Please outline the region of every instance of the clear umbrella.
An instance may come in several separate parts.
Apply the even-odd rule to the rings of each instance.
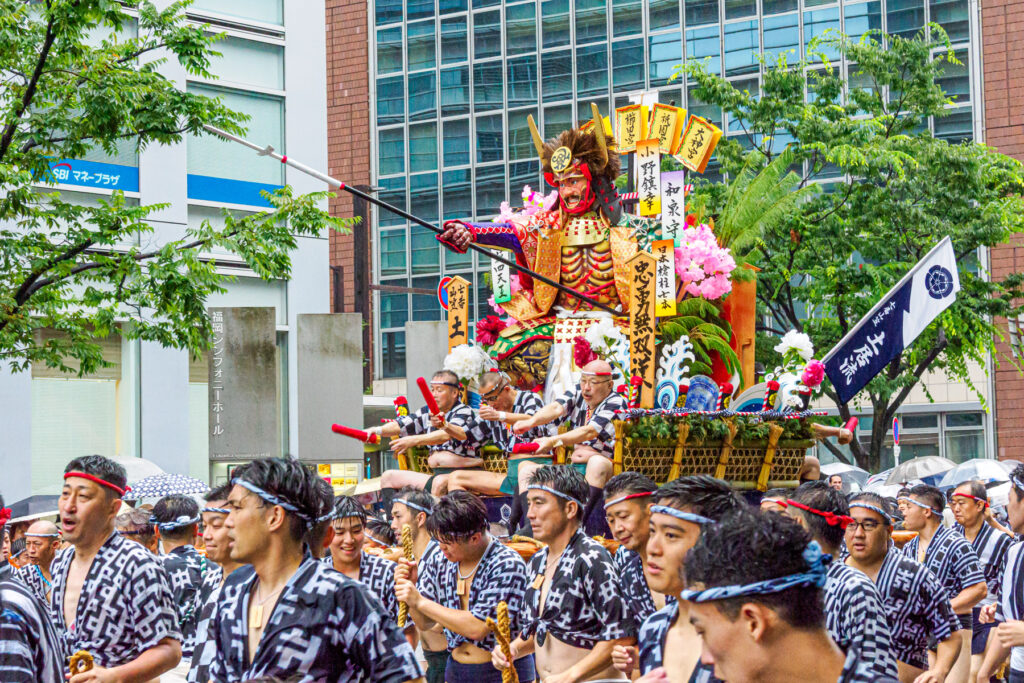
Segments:
[[[943,474],[956,467],[956,463],[946,458],[938,456],[921,456],[899,464],[892,471],[886,480],[886,484],[899,484],[917,479],[925,479]]]
[[[130,491],[124,496],[125,500],[134,501],[146,498],[160,498],[171,494],[194,495],[201,494],[209,491],[209,486],[201,480],[178,474],[161,474],[129,483]]]
[[[998,461],[990,459],[974,459],[963,462],[944,474],[938,485],[941,488],[954,487],[965,482],[977,479],[985,483],[1009,481],[1009,474],[1004,466]]]
[[[126,477],[128,482],[138,481],[148,477],[164,474],[164,470],[154,463],[144,458],[120,456],[109,458],[126,469]]]

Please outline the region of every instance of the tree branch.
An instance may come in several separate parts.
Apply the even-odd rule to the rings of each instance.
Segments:
[[[32,76],[27,85],[21,101],[8,124],[0,141],[0,159],[4,159],[11,144],[21,118],[32,102],[50,52],[56,37],[53,29],[54,21],[54,15],[50,13],[47,24],[45,36],[38,60]],[[47,2],[47,11],[51,9]]]
[[[892,420],[901,404],[905,401],[909,394],[920,380],[921,375],[948,346],[948,342],[943,331],[940,329],[937,341],[928,354],[913,370],[914,382],[902,388],[896,396],[895,400],[890,400],[885,410],[885,419],[886,423]]]

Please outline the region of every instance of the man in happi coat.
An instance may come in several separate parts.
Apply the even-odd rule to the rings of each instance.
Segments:
[[[612,536],[620,545],[613,557],[619,573],[624,597],[636,623],[640,625],[651,614],[665,606],[666,596],[650,589],[644,571],[647,560],[646,548],[650,529],[650,509],[653,495],[658,486],[647,476],[636,472],[624,472],[611,478],[604,488],[604,511]]]
[[[29,563],[15,571],[15,577],[31,588],[45,603],[49,602],[52,585],[52,578],[51,567],[60,545],[60,535],[57,526],[52,522],[45,520],[37,520],[30,525],[25,535],[26,548],[25,552]]]
[[[0,681],[7,683],[63,683],[65,679],[61,645],[53,626],[46,604],[24,584],[15,580],[0,580]]]

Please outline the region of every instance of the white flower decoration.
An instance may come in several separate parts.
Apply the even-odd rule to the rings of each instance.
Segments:
[[[801,333],[794,330],[789,330],[782,338],[779,344],[773,349],[784,356],[790,351],[794,352],[802,358],[805,362],[809,362],[813,358],[814,352],[813,344],[807,334]]]
[[[467,344],[463,344],[452,349],[446,357],[442,368],[454,372],[460,379],[467,382],[477,379],[481,373],[494,365],[487,353],[479,347]]]

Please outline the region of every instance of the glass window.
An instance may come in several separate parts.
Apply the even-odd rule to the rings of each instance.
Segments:
[[[924,0],[888,0],[886,4],[887,10],[887,29],[889,34],[896,35],[906,38],[912,38],[924,25]]]
[[[219,14],[257,21],[270,24],[282,25],[284,0],[197,0],[191,4],[190,9],[205,10]],[[386,4],[397,2],[397,18],[391,18],[390,21],[401,20],[401,0],[386,0]],[[380,21],[380,4],[378,1],[378,24],[387,22]]]
[[[577,98],[585,98],[600,95],[607,95],[608,85],[608,63],[607,44],[600,44],[577,48],[576,53],[577,83]]]
[[[441,20],[441,60],[442,64],[461,62],[466,60],[468,56],[467,45],[467,21],[466,16]]]
[[[379,178],[376,185],[381,188],[377,194],[378,198],[391,205],[407,210],[406,194],[405,189],[406,184],[404,175],[390,178]],[[399,226],[405,224],[405,219],[390,211],[382,209],[375,210],[378,221],[378,226],[383,227]]]
[[[662,29],[680,29],[680,21],[679,4],[678,0],[649,0],[649,14],[648,18],[650,31],[654,31]]]
[[[474,58],[478,59],[499,56],[501,49],[501,10],[494,10],[475,14],[473,22],[474,48]]]
[[[441,111],[444,116],[449,116],[468,113],[470,105],[469,70],[466,66],[457,68],[440,70],[441,96]]]
[[[382,333],[382,366],[379,371],[382,378],[392,378],[397,377],[404,378],[406,374],[405,353],[405,333],[396,331]]]
[[[686,31],[686,54],[688,60],[702,60],[710,58],[707,64],[708,73],[721,74],[721,57],[718,26],[710,26],[697,29],[690,29]]]
[[[483,116],[476,119],[477,161],[479,163],[503,160],[504,140],[502,121],[502,115]]]
[[[221,81],[262,87],[279,90],[284,88],[284,50],[283,46],[238,38],[231,36],[226,36],[217,42],[215,48],[222,56],[212,58],[210,70]]]
[[[437,221],[439,214],[438,173],[426,173],[410,176],[410,213],[431,222]]]
[[[444,120],[443,125],[443,132],[444,166],[456,166],[470,163],[469,144],[469,122],[466,118],[458,120]]]
[[[798,22],[799,18],[797,14],[781,15],[763,18],[763,29],[764,51],[765,55],[777,55],[792,50],[794,54],[787,55],[788,64],[799,61],[799,33]]]
[[[476,212],[477,220],[485,220],[499,213],[501,202],[506,200],[506,188],[505,167],[502,163],[495,166],[476,167]]]
[[[380,240],[381,277],[404,275],[406,271],[406,229],[398,229],[380,230]],[[382,325],[387,328],[393,325]]]
[[[935,137],[943,139],[952,144],[973,140],[973,132],[972,113],[970,107],[951,110],[945,117],[935,117],[934,122]]]
[[[873,96],[878,96],[875,88],[873,79],[869,76],[860,71],[858,65],[853,64],[848,67],[848,74],[847,86],[849,92],[860,91],[871,94]],[[865,110],[858,108],[858,113],[866,113]],[[848,96],[847,102],[853,102],[852,98]]]
[[[443,320],[445,313],[438,303],[436,295],[418,294],[411,295],[412,303],[412,320]],[[412,278],[411,287],[435,290],[438,284],[438,276],[428,277]],[[436,240],[432,240],[437,245]]]
[[[440,268],[440,246],[436,239],[435,233],[419,225],[412,225],[410,230],[411,248],[412,274],[437,273]],[[414,319],[426,319],[424,318],[417,318],[414,311]],[[435,307],[438,305],[435,298]]]
[[[400,76],[389,78],[379,79],[377,85],[377,119],[378,125],[384,125],[403,122],[405,113],[405,90],[404,79]]]
[[[473,8],[478,9],[499,5],[501,2],[501,0],[473,0]]]
[[[426,68],[432,68],[436,65],[435,54],[435,25],[433,19],[408,24],[408,70],[413,71]]]
[[[612,47],[613,79],[613,87],[615,91],[625,91],[645,88],[643,45],[642,38],[614,42]]]
[[[215,136],[208,135],[203,137],[189,136],[187,144],[187,173],[208,176],[279,185],[284,182],[284,165],[269,157],[254,157],[247,148]],[[272,146],[284,154],[284,102],[283,98],[189,83],[186,87],[190,93],[221,99],[224,105],[235,111],[247,114],[251,117],[247,124],[247,138]]]
[[[600,40],[607,40],[607,13],[606,0],[576,0],[576,43],[580,44]]]
[[[437,117],[436,76],[435,72],[425,72],[408,76],[408,86],[409,94],[408,101],[410,121],[429,119]]]
[[[951,41],[955,42],[969,39],[969,31],[968,0],[930,0],[930,11],[931,21],[938,23],[945,29]]]
[[[726,76],[732,76],[759,72],[759,62],[757,58],[759,52],[757,20],[726,24],[724,30],[725,60]]]
[[[410,172],[437,170],[437,125],[434,121],[427,123],[409,125],[409,150]]]
[[[749,149],[753,147],[753,142],[747,134],[751,129],[751,125],[743,119],[730,114],[728,130],[728,134],[735,136],[737,141],[741,143],[745,148]],[[757,78],[733,81],[732,84],[738,91],[752,94],[755,99],[759,97],[759,83]]]
[[[713,123],[721,129],[722,124],[722,112],[721,108],[708,104],[703,103],[695,97],[691,91],[688,95],[688,114],[695,115]]]
[[[468,168],[451,171],[446,171],[443,175],[443,216],[444,220],[469,217],[473,214],[472,207],[472,193],[471,172]],[[454,253],[449,251],[449,256]]]
[[[465,12],[468,8],[466,0],[439,0],[439,12],[441,15],[456,12]]]
[[[840,27],[839,16],[839,9],[836,7],[827,9],[804,12],[804,42],[805,52],[809,51],[809,45],[814,38],[823,35],[827,30],[832,29],[834,33],[839,31]],[[835,60],[839,58],[838,49],[819,45],[815,50],[815,56],[807,55],[808,59],[819,60],[818,54],[823,53],[830,60]]]
[[[400,26],[377,31],[377,71],[381,74],[403,70],[403,51],[402,29]]]
[[[474,112],[488,111],[502,108],[504,104],[502,66],[501,60],[479,64],[475,64],[473,68],[474,72]]]
[[[529,186],[532,190],[544,194],[549,193],[552,189],[544,183],[539,174],[539,165],[536,159],[509,164],[509,189],[508,196],[515,204],[521,201],[524,186]]]
[[[403,9],[402,0],[376,0],[375,5],[375,11],[376,23],[378,26],[401,21],[403,17]],[[206,0],[212,3],[218,0]]]
[[[642,0],[612,0],[612,9],[613,37],[620,37],[642,33]]]
[[[756,4],[756,0],[725,0],[725,18],[726,20],[755,15],[757,11]]]
[[[544,48],[556,47],[569,45],[570,39],[569,16],[569,0],[543,0],[541,5],[542,11],[542,44]]]
[[[797,9],[798,5],[798,0],[762,0],[762,11],[764,15],[789,11]]]
[[[395,292],[380,292],[381,315],[380,324],[382,328],[396,327],[401,328],[407,322],[409,313],[408,300],[408,294]],[[404,278],[399,280],[387,281],[382,281],[381,285],[388,285],[406,287],[406,282]]]
[[[981,427],[983,424],[983,417],[982,413],[950,413],[946,415],[946,427],[949,429],[964,427]]]
[[[921,429],[938,430],[938,414],[909,414],[901,417],[901,422],[904,429]]]
[[[667,104],[671,106],[680,106],[684,100],[680,88],[671,88],[658,91],[658,103]]]
[[[882,27],[881,22],[881,11],[880,2],[876,0],[871,2],[845,6],[844,10],[845,16],[845,31],[852,40],[857,41],[870,30],[880,31]]]
[[[970,88],[968,56],[967,50],[958,50],[955,55],[960,64],[955,64],[947,61],[942,64],[943,72],[941,77],[936,80],[948,97],[958,104],[970,101]]]
[[[507,63],[508,79],[508,106],[513,107],[536,103],[538,99],[537,94],[538,80],[537,59],[535,55],[513,59],[509,59]]]
[[[508,158],[511,160],[536,158],[536,152],[529,129],[527,116],[532,115],[537,121],[538,113],[536,108],[531,108],[508,111],[509,136],[508,143],[509,153]],[[519,195],[514,194],[509,197],[513,199]]]
[[[506,55],[512,55],[536,51],[537,47],[536,30],[536,5],[533,1],[528,3],[510,6],[506,8]]]
[[[418,19],[429,18],[435,16],[435,11],[434,0],[406,0],[406,20],[410,22]]]
[[[544,111],[543,132],[543,138],[548,139],[554,137],[573,125],[572,120],[572,105],[561,105],[545,107]]]
[[[680,33],[668,33],[649,36],[649,75],[651,87],[657,87],[666,84],[675,70],[682,62],[682,43]]]
[[[404,173],[405,169],[404,162],[404,132],[402,128],[384,129],[379,131],[379,137],[378,152],[379,156],[378,167],[380,175],[388,175]]]
[[[695,26],[710,23],[717,23],[719,20],[719,7],[718,0],[685,0],[685,4],[686,26]]]
[[[543,100],[548,101],[570,99],[572,95],[572,57],[570,52],[566,51],[551,53],[545,53],[541,55],[542,75],[542,84]]]

